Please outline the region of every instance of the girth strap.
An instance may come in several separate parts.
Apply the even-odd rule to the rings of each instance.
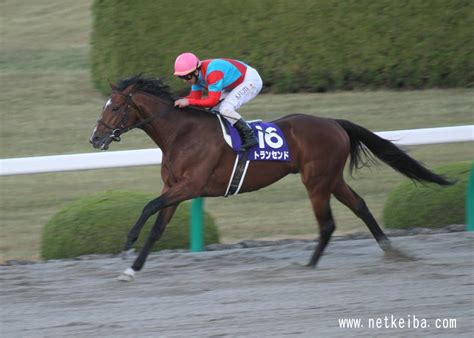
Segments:
[[[244,151],[246,152],[236,154],[236,159],[233,170],[226,193],[225,193],[224,197],[228,197],[230,195],[237,195],[239,192],[243,183],[248,167],[250,161],[248,159],[248,151]]]

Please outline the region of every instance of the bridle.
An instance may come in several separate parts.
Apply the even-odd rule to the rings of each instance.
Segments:
[[[125,93],[115,91],[113,94],[121,95],[125,100],[127,105],[126,109],[122,113],[122,118],[120,122],[115,127],[111,126],[102,120],[102,118],[97,121],[97,123],[103,125],[110,131],[109,138],[115,141],[119,142],[121,139],[121,135],[127,132],[136,128],[139,128],[147,124],[160,115],[165,114],[175,107],[173,107],[162,112],[157,112],[146,118],[142,118],[143,114],[141,110],[137,104],[132,99],[134,93],[124,94]],[[126,127],[132,109],[137,110],[137,116],[142,120],[135,124],[128,127]],[[158,97],[154,96],[152,97],[159,99]]]

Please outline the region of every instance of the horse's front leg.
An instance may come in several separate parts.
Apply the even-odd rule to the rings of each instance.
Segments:
[[[133,244],[136,242],[143,227],[146,222],[150,217],[161,209],[163,203],[164,197],[169,187],[165,187],[162,192],[162,193],[159,197],[154,199],[148,203],[144,208],[139,218],[135,224],[130,230],[123,248],[122,257],[124,260],[128,254],[132,249]]]
[[[128,281],[133,279],[135,272],[141,270],[149,253],[153,245],[159,238],[175,212],[177,206],[180,202],[200,196],[203,184],[198,185],[189,181],[182,181],[169,188],[164,194],[148,203],[145,207],[139,219],[131,231],[132,235],[128,239],[126,245],[128,246],[129,241],[133,242],[138,237],[138,233],[132,231],[142,230],[141,229],[148,218],[153,214],[163,209],[158,216],[156,221],[151,230],[148,238],[131,268],[128,268],[118,279]]]
[[[178,205],[173,205],[161,210],[159,214],[155,223],[151,229],[149,236],[146,241],[144,245],[141,249],[139,254],[135,261],[131,267],[126,269],[118,278],[118,280],[123,281],[130,281],[134,279],[135,273],[136,271],[140,271],[143,267],[147,257],[151,251],[154,244],[162,235],[167,225],[173,216]]]

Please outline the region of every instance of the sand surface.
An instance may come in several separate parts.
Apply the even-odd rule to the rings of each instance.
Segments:
[[[315,243],[299,242],[259,247],[222,250],[199,253],[177,252],[162,252],[151,255],[143,271],[130,283],[116,281],[117,275],[131,264],[132,259],[124,261],[117,257],[59,261],[26,265],[0,266],[0,337],[267,337],[392,336],[433,336],[472,337],[474,332],[474,237],[472,233],[458,232],[445,234],[396,237],[391,240],[407,257],[383,254],[373,239],[348,240],[331,242],[317,269],[305,268]],[[340,328],[339,319],[360,319],[361,328]],[[456,328],[437,328],[436,325],[452,325]]]

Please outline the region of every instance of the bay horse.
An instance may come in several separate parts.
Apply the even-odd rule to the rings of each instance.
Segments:
[[[119,276],[119,280],[132,281],[136,272],[141,270],[152,247],[162,234],[180,202],[199,197],[215,197],[224,195],[231,175],[236,154],[225,142],[216,116],[206,110],[194,107],[178,108],[174,106],[175,98],[160,80],[136,75],[112,85],[112,93],[105,105],[90,139],[95,149],[107,150],[111,142],[120,140],[121,135],[135,128],[140,128],[155,142],[162,151],[161,175],[164,185],[161,195],[148,203],[144,208],[138,220],[129,232],[123,249],[125,254],[131,249],[147,219],[154,214],[159,213],[146,241],[132,265]],[[289,174],[299,173],[306,189],[319,227],[320,238],[307,266],[315,267],[335,230],[335,225],[330,206],[330,198],[332,194],[365,223],[382,250],[390,250],[390,242],[361,197],[344,181],[343,172],[347,159],[350,158],[349,168],[351,172],[375,160],[373,155],[412,180],[448,185],[453,183],[427,169],[391,142],[354,123],[344,120],[319,117],[301,114],[292,114],[273,121],[283,132],[288,142],[291,162],[259,161],[250,163],[240,193],[255,191],[272,184]]]

